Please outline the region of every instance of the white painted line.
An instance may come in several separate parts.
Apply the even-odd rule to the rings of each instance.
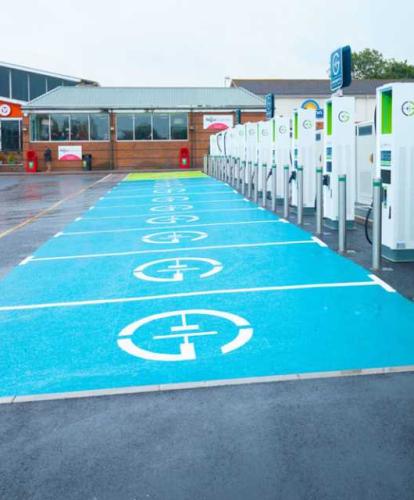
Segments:
[[[265,211],[265,208],[262,207],[258,207],[258,210]]]
[[[228,195],[234,192],[225,190],[219,191],[210,191],[206,190],[205,192],[192,192],[194,193],[189,192],[177,193],[176,194],[188,196],[195,195],[205,195],[209,196],[212,194],[223,194]],[[129,195],[121,196],[112,195],[108,198],[112,199],[141,198],[151,198],[156,195],[151,192],[148,194]],[[172,196],[176,193],[164,193]],[[137,191],[138,193],[142,193],[142,191]],[[159,194],[158,196],[162,196],[164,194]]]
[[[89,207],[89,210],[93,210],[95,207],[96,206],[93,206]]]
[[[362,287],[369,286],[380,286],[374,281],[348,282],[326,283],[311,284],[283,285],[260,287],[212,290],[199,291],[195,292],[186,292],[167,294],[130,297],[107,299],[102,299],[75,301],[45,303],[3,306],[0,307],[0,311],[10,311],[31,310],[65,307],[77,307],[107,304],[130,303],[158,300],[163,300],[173,298],[183,298],[203,296],[219,295],[281,291],[304,290],[311,289],[334,288]]]
[[[0,399],[0,404],[11,404],[40,401],[56,400],[80,398],[135,394],[154,392],[159,392],[232,386],[271,383],[312,380],[317,379],[340,378],[360,376],[386,375],[390,374],[414,372],[414,365],[363,369],[329,371],[323,372],[311,372],[292,374],[227,379],[165,384],[158,384],[139,386],[81,391],[66,392],[5,397]]]
[[[267,224],[282,223],[286,221],[279,219],[276,220],[267,220],[236,222],[209,223],[199,224],[195,224],[190,226],[186,225],[180,225],[174,226],[174,230],[179,229],[186,228],[184,229],[212,226],[223,226],[236,225],[259,224]],[[143,228],[135,228],[117,229],[97,230],[87,231],[65,232],[62,234],[65,236],[72,236],[93,234],[108,233],[118,233],[129,232],[144,231],[148,231],[147,227]],[[171,226],[162,226],[158,227],[153,227],[150,229],[165,230],[172,230]]]
[[[112,176],[112,174],[107,174],[107,175],[98,181],[98,183],[104,182],[104,181]]]
[[[30,256],[29,256],[22,260],[19,264],[21,266],[25,265],[34,258],[33,257],[32,255]]]
[[[316,243],[311,239],[309,240],[299,240],[275,242],[252,243],[238,244],[202,246],[198,247],[185,247],[162,249],[159,248],[151,250],[128,251],[122,252],[99,253],[93,254],[86,254],[62,256],[40,257],[32,258],[31,262],[51,261],[62,260],[70,260],[111,257],[159,253],[167,253],[180,251],[194,251],[218,249],[239,248],[251,248],[260,247],[293,245],[312,244]]]
[[[76,222],[82,220],[82,217],[77,217],[75,220]]]
[[[195,215],[200,213],[213,212],[221,212],[219,213],[227,212],[231,212],[250,211],[259,210],[261,207],[248,207],[250,208],[230,209],[209,209],[193,210],[190,214],[185,211],[185,215]],[[146,214],[130,215],[108,216],[95,217],[97,216],[88,217],[84,220],[91,220],[114,219],[137,218],[146,217],[150,217],[154,215],[154,214],[150,212]],[[182,213],[180,211],[180,216]]]
[[[328,245],[318,238],[314,236],[312,238],[319,246],[324,247],[328,247]]]
[[[279,222],[287,224],[289,224],[291,223],[287,220],[283,218],[281,218],[280,217]]]
[[[396,290],[389,285],[377,276],[374,274],[370,274],[369,277],[386,291],[392,293],[396,293]]]
[[[55,238],[57,238],[61,236],[62,234],[63,236],[63,232],[59,232],[55,234],[54,237]]]
[[[103,204],[95,207],[95,209],[102,209],[125,208],[139,208],[151,206],[155,203],[167,203],[172,204],[176,201],[172,200],[174,201],[168,202],[151,201],[150,203],[140,204],[117,205]],[[220,203],[224,204],[233,203],[240,203],[244,200],[239,199],[225,200],[218,200],[194,201],[187,199],[185,203],[199,204],[212,203]],[[176,200],[181,204],[183,203],[179,200]]]

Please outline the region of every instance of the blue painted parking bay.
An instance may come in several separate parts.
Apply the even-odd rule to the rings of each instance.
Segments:
[[[414,365],[414,305],[362,268],[333,252],[310,234],[247,201],[227,185],[206,177],[198,179],[122,182],[17,267],[1,282],[0,307],[0,396],[5,402],[50,397],[128,392],[313,376],[336,375],[353,370],[382,371],[394,368],[408,370]]]

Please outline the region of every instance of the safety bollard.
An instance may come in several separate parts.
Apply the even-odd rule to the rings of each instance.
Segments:
[[[283,216],[286,220],[289,216],[289,165],[285,165],[284,168],[284,205]]]
[[[298,166],[297,169],[297,224],[302,226],[303,222],[303,167]]]
[[[372,269],[376,271],[381,270],[381,257],[382,235],[382,208],[381,204],[382,200],[382,182],[381,178],[375,178],[373,181],[373,208],[372,212],[373,214],[372,237]]]
[[[252,163],[250,160],[247,164],[247,180],[246,178],[247,184],[247,197],[249,198],[251,197],[252,181]]]
[[[212,156],[210,158],[210,175],[213,177],[215,177],[215,173],[214,169],[215,163],[215,158],[216,157]]]
[[[338,178],[338,249],[341,254],[346,252],[346,189],[346,175],[339,175]]]
[[[258,162],[254,164],[253,184],[253,189],[254,201],[257,205],[258,202],[259,194],[259,177],[260,175]]]
[[[267,164],[263,162],[261,171],[262,181],[261,180],[262,188],[262,204],[261,202],[262,207],[266,208],[267,188]]]
[[[206,174],[208,173],[208,155],[204,155],[203,160],[203,173]]]
[[[243,161],[242,164],[241,183],[241,194],[244,195],[246,194],[246,181],[247,165],[246,161]]]
[[[271,210],[276,213],[277,207],[277,168],[276,164],[272,164],[271,173]]]
[[[322,177],[323,169],[319,167],[316,170],[316,231],[315,231],[317,235],[321,235],[323,231],[323,175]]]

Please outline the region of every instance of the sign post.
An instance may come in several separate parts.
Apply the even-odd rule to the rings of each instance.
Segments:
[[[275,108],[274,101],[274,94],[270,93],[265,96],[266,116],[266,118],[270,119],[274,117]]]

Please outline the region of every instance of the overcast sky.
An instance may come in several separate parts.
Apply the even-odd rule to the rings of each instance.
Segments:
[[[67,0],[17,0],[2,3],[1,10],[2,23],[0,60],[64,74],[94,79],[105,85],[157,86],[172,85],[187,86],[224,85],[224,77],[325,78],[330,52],[338,46],[348,44],[356,51],[367,47],[379,49],[385,56],[408,60],[414,64],[414,0],[348,0],[341,2],[329,0]]]

